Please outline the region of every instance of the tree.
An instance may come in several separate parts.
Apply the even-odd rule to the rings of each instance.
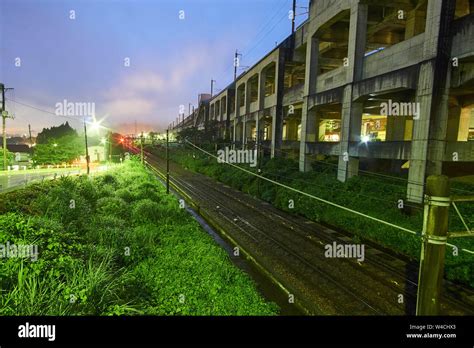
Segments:
[[[38,164],[52,164],[71,163],[80,156],[85,154],[85,147],[84,140],[76,134],[71,134],[56,138],[50,138],[46,144],[37,144],[34,150],[33,161]]]
[[[200,142],[204,135],[204,131],[200,130],[199,131],[197,127],[189,127],[191,128],[186,128],[177,133],[176,139],[180,142],[185,142],[183,141],[187,140],[191,142]]]
[[[64,123],[59,126],[54,126],[50,128],[44,128],[38,135],[36,139],[36,143],[39,144],[46,144],[52,139],[57,139],[66,136],[73,135],[77,136],[77,132],[70,126],[68,122]]]

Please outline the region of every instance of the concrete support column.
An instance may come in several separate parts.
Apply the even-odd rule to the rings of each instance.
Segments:
[[[264,139],[261,139],[262,135],[261,134],[261,124],[260,120],[262,116],[263,118],[263,111],[259,111],[256,116],[256,149],[259,150],[259,148],[260,142]]]
[[[250,110],[250,106],[251,100],[250,96],[251,92],[251,85],[250,80],[247,80],[245,88],[245,114],[248,115]]]
[[[258,79],[258,97],[259,111],[263,111],[264,110],[265,92],[265,85],[266,75],[264,70],[260,72]]]
[[[362,76],[365,51],[366,46],[367,34],[368,5],[366,4],[355,3],[351,8],[350,25],[348,43],[348,53],[349,65],[347,68],[347,78],[348,82],[352,82],[361,80]]]
[[[250,135],[250,131],[249,126],[250,122],[248,122],[250,109],[250,100],[251,102],[250,94],[251,90],[250,88],[251,86],[250,79],[246,81],[245,90],[245,105],[244,103],[245,114],[242,121],[243,122],[242,127],[242,149],[246,148],[247,144],[247,139]]]
[[[240,99],[241,99],[239,91],[239,87],[236,83],[235,96],[235,114],[236,120],[240,115]]]
[[[237,124],[236,119],[235,117],[233,121],[232,138],[232,149],[235,149],[235,144],[237,137]]]
[[[448,103],[450,79],[450,63],[451,43],[450,26],[454,17],[455,5],[455,0],[440,1],[436,0],[428,0],[427,17],[425,33],[428,40],[424,41],[423,52],[424,61],[420,68],[416,101],[420,104],[420,118],[414,121],[407,191],[407,201],[419,203],[423,202],[425,179],[427,175],[440,175],[442,171],[442,164],[445,153],[448,118]]]
[[[361,125],[361,121],[363,110],[363,105],[352,101],[352,83],[362,78],[363,66],[366,43],[368,7],[366,4],[354,3],[351,9],[349,38],[348,45],[348,51],[349,67],[347,67],[347,80],[351,83],[344,88],[344,92],[341,119],[341,131],[340,150],[337,176],[338,180],[344,182],[351,177],[358,174],[359,158],[349,157],[349,141],[360,141]]]
[[[275,83],[276,103],[275,112],[273,113],[272,128],[271,153],[272,158],[279,154],[281,148],[282,140],[283,112],[284,79],[285,61],[286,49],[282,47],[279,49],[278,60],[276,65],[275,74]]]
[[[230,127],[231,123],[230,119],[231,111],[231,98],[230,98],[232,90],[228,90],[226,93],[226,108],[225,113],[226,111],[225,130],[225,134],[226,141],[232,137],[232,135],[230,132]],[[234,95],[236,94],[234,93],[233,93]]]
[[[344,90],[344,95],[341,118],[341,130],[340,151],[337,177],[339,181],[344,182],[348,179],[358,174],[359,161],[358,158],[352,157],[349,154],[349,141],[360,141],[361,121],[363,110],[363,104],[354,102],[352,100],[352,85],[347,85]]]
[[[315,123],[314,114],[309,111],[308,98],[316,92],[319,48],[319,41],[317,37],[313,36],[312,38],[308,37],[306,53],[305,80],[303,102],[301,121],[301,133],[299,159],[299,171],[309,171],[311,168],[307,154],[308,154],[307,143],[316,141],[315,136],[315,131],[316,127]]]
[[[247,141],[247,115],[243,115],[245,116],[242,116],[242,123],[241,121],[242,129],[242,139],[241,137],[242,145],[242,149],[244,149],[246,145]]]
[[[264,117],[264,113],[265,89],[265,85],[266,75],[265,70],[263,70],[259,73],[258,78],[258,99],[259,111],[257,112],[256,119],[256,149],[259,150],[259,146],[261,142],[262,140],[263,142],[263,134],[261,134],[261,124],[260,119]]]

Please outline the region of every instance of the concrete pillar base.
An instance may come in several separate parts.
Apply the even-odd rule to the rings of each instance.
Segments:
[[[346,161],[344,155],[339,156],[338,170],[337,177],[339,181],[344,182],[345,182],[352,177],[358,175],[359,167],[359,160],[358,158],[350,157]]]

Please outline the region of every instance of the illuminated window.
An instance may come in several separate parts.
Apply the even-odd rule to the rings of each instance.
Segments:
[[[408,141],[412,140],[413,128],[413,119],[407,119],[405,124],[404,141]]]
[[[263,136],[263,140],[269,140],[270,136],[270,126],[265,126],[264,129]]]
[[[386,136],[387,116],[374,115],[368,114],[364,114],[362,117],[361,140],[365,142],[374,141],[386,141]]]
[[[254,126],[252,126],[251,131],[251,137],[252,139],[256,139],[257,137],[256,127]]]
[[[320,121],[319,128],[319,141],[324,142],[336,142],[340,141],[341,125],[341,121],[338,119],[324,119]],[[300,132],[300,127],[299,130]]]
[[[471,112],[470,122],[468,138],[468,140],[473,141],[474,141],[474,109],[472,113]]]

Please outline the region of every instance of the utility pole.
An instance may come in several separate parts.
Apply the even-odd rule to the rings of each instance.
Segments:
[[[448,217],[450,202],[450,193],[449,180],[447,176],[433,175],[428,177],[426,184],[424,219],[423,233],[422,238],[423,242],[421,251],[417,298],[416,315],[439,315],[439,303],[443,279],[445,252],[447,240],[448,226]]]
[[[236,80],[237,76],[237,70],[240,65],[239,58],[242,54],[238,53],[238,50],[235,51],[234,62],[234,81]]]
[[[141,153],[141,163],[144,164],[144,157],[143,142],[143,132],[142,130],[140,137]]]
[[[193,104],[189,103],[188,104],[188,115],[192,114],[191,113],[191,105]]]
[[[31,126],[32,125],[28,124],[29,133],[30,147],[34,146],[33,145],[32,138],[31,130]]]
[[[5,88],[4,84],[2,83],[1,82],[0,87],[2,95],[2,106],[1,110],[2,120],[2,125],[3,147],[3,170],[7,170],[8,165],[7,156],[7,150],[6,131],[6,119],[9,118],[14,118],[11,116],[9,116],[5,106],[5,91],[7,90],[11,90],[14,88]]]
[[[211,98],[213,95],[213,88],[214,84],[216,81],[216,80],[211,79]]]
[[[291,33],[294,34],[295,30],[295,25],[296,9],[296,0],[293,0],[292,13],[292,29]]]
[[[166,134],[166,191],[168,195],[169,193],[169,132],[167,129]]]
[[[111,130],[109,133],[109,162],[112,163],[112,142],[113,138]]]
[[[87,175],[91,174],[90,173],[90,159],[88,149],[88,143],[87,132],[86,121],[84,117],[84,131],[85,139],[86,157]]]

